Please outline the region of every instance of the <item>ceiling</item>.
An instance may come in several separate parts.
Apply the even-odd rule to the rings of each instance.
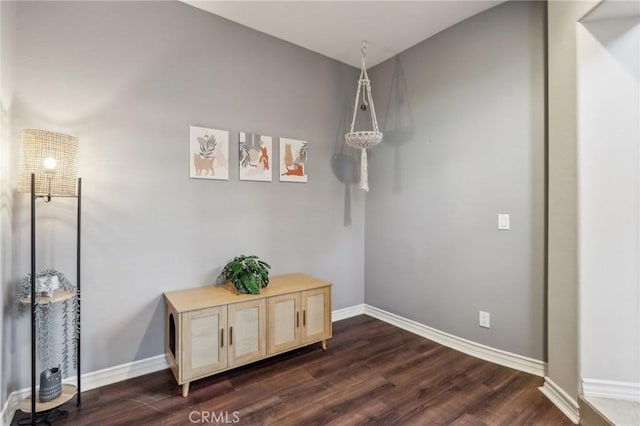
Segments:
[[[585,23],[609,19],[620,18],[636,18],[640,17],[640,2],[634,1],[618,1],[613,0],[609,1],[604,1],[598,4],[579,21]]]
[[[483,0],[461,1],[454,0],[428,1],[221,1],[203,1],[181,0],[186,3],[238,23],[353,66],[360,69],[360,49],[362,40],[367,39],[367,67],[371,67],[388,59],[427,38],[465,19],[501,3],[496,0]]]

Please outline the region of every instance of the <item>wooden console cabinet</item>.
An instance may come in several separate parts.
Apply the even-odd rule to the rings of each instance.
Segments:
[[[169,364],[178,384],[182,386],[182,396],[187,397],[190,382],[229,369],[313,343],[322,342],[322,348],[326,350],[326,340],[332,336],[331,305],[331,283],[302,274],[289,274],[270,278],[269,286],[261,290],[261,295],[249,295],[239,294],[231,283],[215,286],[202,287],[165,293],[165,347]]]

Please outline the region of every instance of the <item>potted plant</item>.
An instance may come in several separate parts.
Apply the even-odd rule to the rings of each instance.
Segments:
[[[240,294],[260,294],[260,289],[267,286],[269,282],[268,271],[271,266],[254,255],[240,255],[225,265],[221,273],[224,278],[231,281]]]
[[[77,338],[78,328],[77,319],[76,287],[60,272],[53,269],[46,269],[37,273],[35,281],[36,289],[36,296],[35,307],[36,311],[37,353],[42,364],[45,368],[44,374],[48,383],[55,387],[62,377],[67,377],[71,363],[73,368],[77,368]],[[28,311],[27,307],[30,303],[32,279],[30,274],[23,278],[17,296],[20,315]],[[73,297],[61,301],[62,319],[55,322],[53,316],[54,310],[60,304],[50,302],[45,298],[52,298],[58,291],[74,292]],[[54,346],[57,343],[62,345],[61,358],[58,367],[55,366],[55,355]],[[54,338],[54,327],[62,327],[62,342]],[[54,397],[58,390],[52,389],[53,394],[47,397]],[[45,398],[39,399],[43,402],[49,399]]]

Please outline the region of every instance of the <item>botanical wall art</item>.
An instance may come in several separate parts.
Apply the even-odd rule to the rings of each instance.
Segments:
[[[272,181],[272,137],[253,133],[239,132],[239,172],[240,180],[261,181]]]
[[[306,141],[284,138],[280,138],[279,152],[280,160],[280,181],[293,182],[307,182],[307,164],[308,144]]]
[[[195,178],[225,180],[229,180],[229,164],[228,160],[229,144],[229,131],[190,126],[190,177]]]

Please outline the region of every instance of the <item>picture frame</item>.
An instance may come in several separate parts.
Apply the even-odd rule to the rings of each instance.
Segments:
[[[245,132],[239,132],[239,179],[242,181],[254,181],[271,182],[273,173],[273,138],[269,136]]]
[[[194,126],[190,126],[190,154],[189,158],[190,170],[190,178],[198,179],[229,180],[229,132],[224,130]]]
[[[279,169],[280,175],[280,181],[285,182],[291,182],[306,183],[308,180],[307,162],[308,158],[308,141],[280,137],[279,142],[279,153],[280,165]]]

